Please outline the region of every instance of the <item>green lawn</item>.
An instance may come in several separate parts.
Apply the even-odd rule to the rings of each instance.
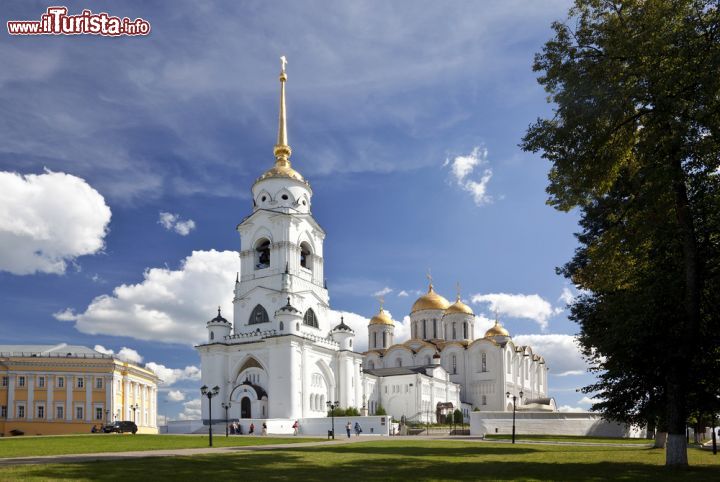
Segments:
[[[191,448],[208,447],[208,435],[167,435],[95,434],[86,435],[0,438],[0,458],[29,456],[128,451]],[[319,438],[240,436],[232,436],[227,438],[223,435],[213,437],[214,446],[220,447],[229,446],[244,446],[306,442],[324,440]]]
[[[689,470],[668,470],[663,467],[664,451],[639,447],[564,446],[519,444],[515,445],[443,440],[415,441],[386,439],[382,441],[265,451],[169,458],[138,459],[113,462],[107,461],[75,464],[20,466],[0,468],[0,480],[31,480],[46,479],[87,480],[206,480],[308,480],[312,481],[389,480],[518,480],[589,481],[623,480],[628,481],[701,481],[720,480],[719,456],[713,457],[711,452],[691,449],[689,455],[692,466]]]
[[[522,440],[535,441],[564,442],[594,443],[629,444],[633,444],[646,445],[654,442],[653,440],[630,438],[600,437],[578,436],[544,435],[530,435],[516,434],[516,441]],[[484,437],[489,440],[511,440],[511,435],[503,434],[488,434]]]

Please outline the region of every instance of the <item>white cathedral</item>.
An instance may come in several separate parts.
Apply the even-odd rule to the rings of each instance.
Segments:
[[[232,419],[303,419],[327,416],[327,402],[339,402],[340,407],[356,407],[365,415],[374,415],[381,405],[392,417],[418,421],[435,421],[438,416],[460,408],[467,418],[469,411],[513,411],[512,396],[520,396],[518,410],[554,410],[554,401],[547,397],[547,369],[544,359],[526,346],[515,346],[508,332],[497,322],[479,339],[474,339],[475,314],[459,297],[453,304],[429,287],[427,292],[416,300],[411,311],[411,339],[396,344],[393,319],[381,308],[368,324],[368,351],[362,354],[354,350],[355,332],[331,314],[328,291],[324,282],[323,240],[326,234],[311,214],[312,189],[302,175],[291,167],[286,121],[285,86],[287,80],[284,58],[280,79],[280,106],[278,140],[274,148],[275,164],[252,185],[253,211],[239,223],[241,271],[235,283],[233,324],[219,314],[207,323],[208,341],[196,347],[201,357],[202,383],[208,387],[220,387],[217,395],[209,399],[216,417],[222,413],[222,405],[230,403],[228,416]],[[208,403],[203,399],[202,418],[208,420]]]

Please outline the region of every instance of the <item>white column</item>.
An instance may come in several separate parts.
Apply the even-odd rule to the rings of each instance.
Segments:
[[[34,416],[34,386],[35,376],[28,374],[26,377],[27,395],[26,419],[29,421],[33,420]]]
[[[65,417],[67,421],[73,421],[73,394],[74,376],[69,375],[65,377],[66,396],[65,411]]]
[[[158,412],[157,405],[157,387],[153,387],[152,394],[152,416],[153,424],[152,422],[153,427],[157,427],[157,410]]]
[[[105,398],[103,419],[105,424],[109,423],[111,419],[110,415],[113,413],[114,407],[114,399],[115,385],[113,377],[104,377],[105,389]]]
[[[12,419],[15,418],[15,406],[14,395],[16,379],[16,375],[10,373],[9,377],[8,394],[8,419]]]
[[[93,407],[92,401],[93,377],[89,376],[84,378],[85,386],[85,421],[90,422],[94,420]]]
[[[123,379],[123,404],[122,411],[121,420],[130,420],[129,413],[130,412],[129,407],[129,398],[130,384],[126,375]]]
[[[54,409],[53,405],[54,397],[54,385],[56,377],[52,376],[48,374],[46,377],[46,384],[47,390],[46,401],[45,416],[48,421],[54,420]]]

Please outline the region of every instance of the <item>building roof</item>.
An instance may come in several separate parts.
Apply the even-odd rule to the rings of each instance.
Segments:
[[[0,345],[0,356],[33,356],[37,357],[48,356],[56,357],[63,356],[78,357],[101,358],[112,358],[110,355],[104,354],[88,347],[76,345],[69,345],[65,343],[61,343],[56,345]]]
[[[423,366],[399,367],[371,369],[365,369],[364,372],[373,375],[380,377],[406,375],[417,374],[421,374],[430,376],[427,372],[428,369],[432,370],[438,368],[437,365],[427,365]]]

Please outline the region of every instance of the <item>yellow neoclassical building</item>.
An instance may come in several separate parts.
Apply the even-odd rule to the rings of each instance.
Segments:
[[[157,385],[159,380],[153,371],[82,346],[61,345],[0,345],[0,435],[9,436],[16,430],[27,435],[50,434],[89,433],[94,425],[98,426],[118,420],[131,420],[137,424],[139,433],[157,433]]]

